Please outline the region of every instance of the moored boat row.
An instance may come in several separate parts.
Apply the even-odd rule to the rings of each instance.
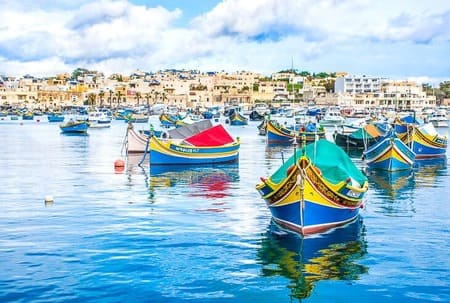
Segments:
[[[301,125],[289,125],[280,121],[265,118],[258,126],[258,131],[266,136],[268,143],[292,143],[293,153],[271,176],[261,178],[261,182],[256,185],[256,189],[266,203],[274,221],[281,228],[305,235],[324,232],[355,220],[364,204],[364,199],[368,189],[367,177],[362,167],[357,167],[344,149],[350,146],[361,151],[364,158],[363,164],[370,170],[381,170],[394,174],[398,172],[411,170],[417,159],[445,156],[447,146],[446,137],[435,133],[431,124],[407,124],[406,128],[402,128],[392,122],[380,121],[367,121],[359,126],[342,125],[341,138],[332,129],[327,133],[333,135],[332,140],[327,139],[325,128],[311,121]],[[161,115],[160,120],[163,131],[157,135],[153,129],[149,137],[128,127],[128,152],[148,152],[150,168],[163,167],[197,166],[239,161],[240,140],[233,138],[222,123],[212,125],[211,120],[202,120],[181,126],[175,123],[169,128],[162,127],[164,119]],[[199,126],[207,121],[209,125]],[[338,138],[342,139],[340,144]]]

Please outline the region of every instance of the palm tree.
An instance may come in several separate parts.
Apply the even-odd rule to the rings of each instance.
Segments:
[[[166,92],[162,92],[162,100],[165,105],[165,101],[168,99],[167,94]]]
[[[100,91],[98,95],[100,99],[100,107],[103,107],[103,99],[105,94],[104,91]]]
[[[109,89],[109,105],[111,111],[112,109],[112,93],[113,93],[111,89]]]
[[[147,110],[150,111],[150,107],[149,100],[151,96],[151,95],[150,93],[146,93],[145,96],[146,101],[147,105]]]
[[[142,96],[140,92],[136,92],[135,98],[137,99],[137,107],[139,107],[139,103],[140,99]]]
[[[90,93],[88,96],[88,105],[92,106],[95,105],[96,101],[96,94],[94,93]]]
[[[152,103],[157,103],[158,102],[158,98],[160,97],[158,97],[160,93],[158,91],[154,91],[154,102]]]
[[[122,94],[119,90],[117,93],[116,91],[117,102],[117,106],[121,106],[120,105]]]

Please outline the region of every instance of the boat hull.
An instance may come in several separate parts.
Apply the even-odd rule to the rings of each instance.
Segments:
[[[269,206],[270,211],[273,218],[276,223],[285,228],[296,232],[305,235],[320,233],[336,227],[341,226],[353,221],[358,217],[360,208],[346,209],[334,208],[318,204],[313,201],[305,201],[304,204],[298,202],[276,207]],[[302,223],[302,213],[305,213],[304,218]],[[313,215],[306,214],[306,212],[313,214]]]
[[[83,121],[78,121],[80,122],[71,122],[64,124],[60,125],[60,128],[63,133],[86,133],[89,127],[89,125],[88,123]]]
[[[413,165],[416,156],[414,152],[407,147],[398,137],[387,137],[371,146],[364,152],[364,156],[367,166],[371,169],[378,169],[390,171],[394,171],[411,169]]]
[[[65,118],[63,115],[49,115],[47,116],[48,122],[63,122]]]
[[[413,135],[413,139],[411,144],[411,148],[416,154],[416,159],[426,159],[439,158],[446,157],[447,143],[447,138],[443,136],[439,135],[434,135],[430,136],[423,133],[419,130],[416,130]]]
[[[149,151],[148,146],[149,142],[149,138],[147,135],[139,133],[134,130],[133,124],[129,123],[127,130],[126,141],[127,153],[144,153]]]
[[[370,139],[361,139],[353,137],[349,134],[334,133],[333,136],[336,144],[344,148],[351,149],[364,149],[368,147],[366,146],[370,146],[376,142],[376,140],[372,138]]]
[[[235,142],[227,145],[208,147],[198,147],[190,145],[178,144],[171,141],[163,141],[153,137],[150,140],[149,151],[150,149],[150,165],[160,165],[201,164],[207,164],[222,163],[238,161],[240,142]]]

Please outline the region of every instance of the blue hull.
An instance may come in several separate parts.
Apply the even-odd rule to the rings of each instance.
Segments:
[[[231,120],[230,123],[230,125],[237,126],[241,126],[248,125],[248,122],[247,121],[235,120]]]
[[[82,123],[80,124],[65,126],[60,126],[62,132],[67,133],[82,133],[87,132],[88,128],[88,124],[86,123]]]
[[[353,220],[359,215],[359,207],[353,209],[345,208],[334,208],[325,206],[315,203],[309,201],[305,201],[305,206],[303,210],[304,214],[304,223],[301,222],[301,206],[300,202],[293,203],[281,206],[269,206],[272,215],[276,222],[290,229],[295,229],[295,225],[299,228],[303,225],[302,229],[314,229],[323,230],[344,224]]]
[[[293,143],[294,137],[289,137],[288,135],[284,136],[276,134],[272,132],[268,131],[267,134],[267,140],[272,142],[287,143]]]
[[[64,116],[48,116],[47,119],[48,117],[48,122],[63,122],[65,118]]]
[[[415,158],[415,153],[410,150],[401,140],[395,137],[386,137],[381,141],[374,144],[370,146],[368,150],[364,152],[364,157],[366,158],[367,164],[370,169],[380,169],[390,171],[404,170],[411,169]]]
[[[425,159],[428,158],[435,158],[446,157],[446,148],[440,148],[427,146],[422,144],[415,141],[414,141],[412,145],[412,149],[416,154],[417,158]]]

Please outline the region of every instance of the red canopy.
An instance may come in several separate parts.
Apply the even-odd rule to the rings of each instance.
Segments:
[[[192,145],[201,147],[212,146],[218,146],[234,142],[234,140],[228,132],[221,124],[217,125],[202,131],[192,136],[185,139],[184,141]]]

